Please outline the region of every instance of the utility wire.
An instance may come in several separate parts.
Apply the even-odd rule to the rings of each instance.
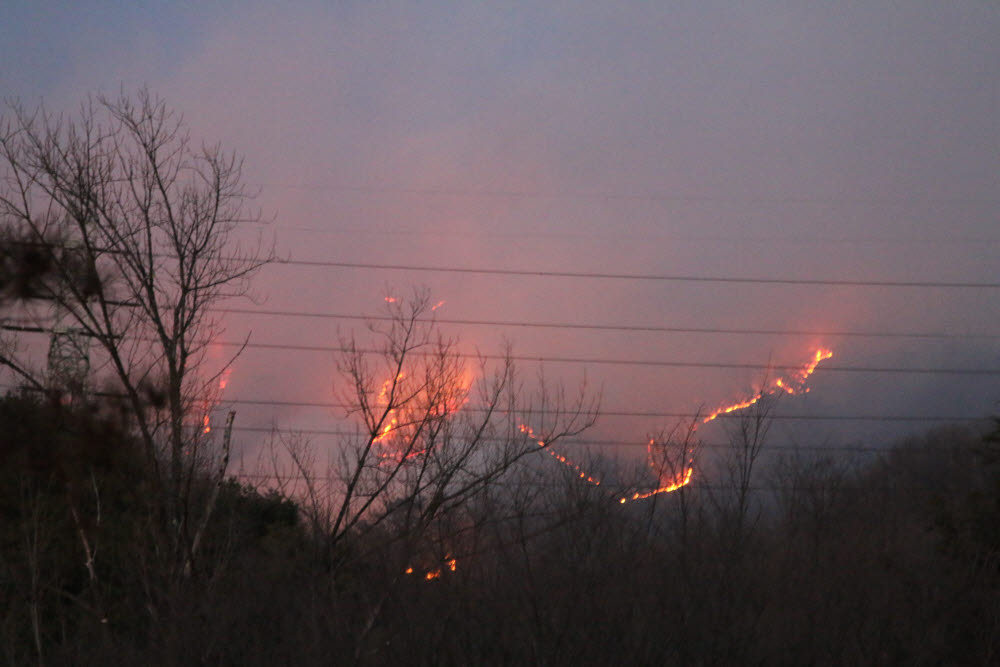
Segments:
[[[772,414],[767,419],[786,421],[854,421],[895,422],[941,422],[980,421],[982,417],[931,416],[925,415],[910,416],[902,415],[790,415]],[[282,400],[267,398],[237,398],[220,400],[220,404],[251,405],[261,405],[277,407],[301,407],[312,408],[349,409],[356,407],[344,403],[328,401],[306,401]],[[614,410],[596,410],[597,417],[629,417],[694,419],[698,417],[705,417],[704,413],[696,413]],[[487,408],[468,406],[461,408],[466,412],[487,412]],[[738,417],[740,413],[733,413],[732,417]],[[722,419],[730,415],[725,415],[718,418]]]
[[[973,417],[919,415],[791,415],[771,414],[768,419],[780,421],[843,421],[939,423],[948,422],[983,422],[989,419],[981,416]],[[218,410],[220,405],[258,405],[276,407],[295,407],[337,409],[348,409],[355,407],[344,403],[334,402],[281,400],[265,398],[258,399],[246,398],[224,398],[211,410]],[[693,420],[706,415],[703,413],[687,413],[651,412],[616,410],[597,410],[597,417],[618,417],[667,418]],[[268,432],[286,430],[317,435],[329,435],[340,436],[355,435],[354,431],[338,429],[283,429],[268,427],[234,427],[234,430],[241,430],[251,432]],[[99,391],[90,393],[96,396],[108,398],[124,398],[123,394]],[[466,406],[461,409],[465,412],[485,413],[488,409]],[[16,385],[5,384],[1,386],[7,389],[32,389]],[[731,415],[720,415],[718,419],[739,418],[739,412]],[[598,444],[598,441],[586,444]]]
[[[455,356],[466,359],[499,360],[509,359],[515,361],[530,362],[641,366],[687,368],[708,368],[758,370],[787,370],[800,368],[802,364],[776,364],[651,360],[610,359],[606,358],[487,354],[464,353],[456,352]],[[986,376],[1000,375],[1000,369],[871,367],[861,366],[844,366],[822,365],[821,370],[832,372],[878,373],[897,374],[940,374]],[[340,346],[318,345],[301,345],[236,341],[212,341],[214,345],[224,346],[311,352],[348,352],[353,350]],[[358,348],[354,351],[366,354],[382,354],[381,350]],[[419,357],[434,356],[433,352],[410,351],[410,355]]]
[[[762,371],[799,369],[802,364],[775,364],[662,360],[647,360],[615,359],[595,357],[572,357],[533,355],[514,355],[467,353],[455,352],[455,356],[465,359],[495,361],[509,360],[530,363],[560,363],[646,367],[683,368],[706,368]],[[823,365],[822,370],[829,372],[887,374],[943,375],[978,376],[988,377],[1000,375],[1000,368],[949,368],[866,366],[847,366]],[[235,341],[211,341],[212,345],[231,347],[306,352],[339,353],[353,351],[341,346],[325,345],[305,345]],[[379,355],[383,352],[376,349],[358,348],[354,350],[363,354]],[[410,351],[409,356],[423,357],[434,356],[433,352]],[[44,333],[50,329],[37,328],[36,333]],[[28,329],[19,327],[20,332]]]
[[[275,260],[274,265],[285,265],[355,269],[493,275],[557,278],[625,280],[677,282],[808,286],[838,286],[861,287],[977,289],[1000,289],[1000,282],[944,281],[904,281],[772,278],[706,276],[583,272],[457,267],[328,261],[320,260],[287,260]]]
[[[990,333],[899,332],[825,331],[786,329],[739,329],[715,327],[674,327],[651,325],[623,325],[557,322],[524,322],[509,320],[483,320],[443,318],[435,317],[427,322],[439,324],[501,327],[541,328],[635,332],[741,335],[768,335],[883,338],[944,339],[1000,338],[1000,334]],[[307,311],[249,309],[238,308],[214,308],[214,312],[229,314],[352,320],[357,321],[392,321],[393,317],[385,315],[370,316],[366,315]]]
[[[744,488],[750,492],[779,491],[801,492],[812,491],[838,492],[845,495],[854,494],[861,490],[868,493],[941,491],[948,487],[935,480],[920,484],[908,477],[905,484],[887,482],[874,485],[869,481],[845,476],[841,479],[826,480],[820,479],[800,482],[752,484]],[[609,482],[603,479],[599,487],[579,480],[574,482],[577,476],[571,475],[568,480],[517,480],[515,486],[535,488],[567,489],[567,481],[603,491],[595,491],[600,495],[610,493],[611,500],[620,497],[624,491],[626,496],[636,490],[652,490],[657,485],[648,483]],[[273,482],[277,484],[302,481],[343,482],[342,477],[335,475],[294,472],[272,473],[233,472],[226,477],[240,480],[260,483]],[[684,487],[690,494],[699,490],[738,492],[742,490],[737,483],[711,482],[697,480]],[[665,495],[674,495],[677,491]]]
[[[298,260],[290,259],[276,259],[264,264],[295,266],[447,273],[555,278],[627,280],[648,281],[741,284],[796,286],[833,286],[901,288],[1000,289],[1000,282],[949,281],[918,281],[770,278],[614,273],[554,271],[514,269],[431,266],[396,264],[326,261],[322,260]],[[152,256],[176,259],[176,255],[158,252]],[[219,256],[221,260],[242,261],[246,258]],[[124,302],[108,302],[114,305],[134,306],[137,304]],[[114,253],[118,251],[101,248],[100,252]],[[15,242],[35,246],[36,242]]]
[[[327,228],[292,225],[282,225],[274,231],[285,233],[315,233],[319,234],[398,237],[403,236],[420,237],[437,236],[451,239],[458,238],[484,239],[495,238],[520,239],[586,239],[624,241],[648,241],[664,243],[702,243],[823,245],[872,244],[919,244],[950,245],[974,244],[979,245],[1000,243],[1000,238],[982,237],[862,237],[772,236],[752,236],[729,234],[702,235],[660,234],[601,233],[573,232],[542,232],[530,230],[496,231],[487,229],[477,232],[437,228],[380,228],[369,226],[346,227],[340,226]]]
[[[958,203],[993,204],[1000,203],[997,198],[983,197],[854,197],[813,195],[790,196],[756,196],[688,195],[661,192],[567,191],[523,190],[497,190],[462,188],[423,188],[392,186],[354,186],[318,183],[260,182],[257,186],[270,188],[353,193],[379,195],[393,194],[431,196],[538,199],[586,199],[662,201],[682,203],[770,204],[881,204],[888,205],[922,203]]]
[[[755,328],[739,329],[719,327],[682,327],[647,325],[623,325],[584,323],[462,319],[435,317],[424,321],[428,323],[449,325],[606,331],[648,333],[791,336],[805,336],[829,338],[868,338],[940,340],[987,339],[1000,339],[1000,334],[994,333],[899,332],[861,331],[821,331],[801,329],[775,329]],[[223,314],[345,320],[368,322],[384,321],[391,322],[393,317],[385,315],[370,315],[304,311],[233,308],[214,308],[212,312]],[[0,329],[24,332],[42,333],[50,332],[51,328],[0,323]]]
[[[773,444],[766,444],[767,450],[822,452],[854,452],[887,453],[892,452],[893,445],[878,446],[870,445],[825,445]],[[261,433],[272,433],[276,432],[309,435],[342,437],[365,436],[365,432],[345,429],[319,429],[297,428],[292,426],[280,427],[272,427],[232,426],[234,432]],[[632,441],[621,440],[561,439],[551,447],[557,449],[571,446],[594,447],[631,447],[646,448],[648,440],[639,439]],[[981,451],[983,445],[943,445],[906,445],[904,451]],[[715,442],[697,442],[696,449],[726,449],[731,447],[731,443]],[[497,437],[483,437],[483,442],[506,442],[508,439]],[[960,421],[980,421],[969,418]]]

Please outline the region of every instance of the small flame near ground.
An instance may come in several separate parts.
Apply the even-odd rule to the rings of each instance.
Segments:
[[[457,569],[457,559],[448,554],[445,558],[444,565],[424,571],[422,578],[426,581],[430,581],[441,578],[443,572],[448,571],[455,572]],[[412,575],[415,571],[413,567],[409,566],[404,570],[404,574],[408,575]]]

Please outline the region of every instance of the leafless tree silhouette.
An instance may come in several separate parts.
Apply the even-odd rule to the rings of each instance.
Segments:
[[[72,119],[12,102],[0,127],[0,214],[5,226],[4,276],[12,278],[2,287],[41,328],[58,325],[95,347],[97,377],[127,408],[157,484],[158,519],[174,573],[190,570],[214,493],[200,500],[191,482],[197,466],[224,466],[229,438],[211,454],[206,446],[213,439],[196,423],[224,366],[210,369],[205,364],[206,347],[220,329],[211,308],[224,298],[247,295],[251,278],[273,255],[258,235],[242,235],[243,223],[259,222],[259,213],[250,207],[252,196],[242,184],[241,159],[215,145],[195,144],[180,117],[145,88],[133,96],[88,99]],[[50,379],[10,340],[0,347],[0,362],[31,388],[52,389]]]

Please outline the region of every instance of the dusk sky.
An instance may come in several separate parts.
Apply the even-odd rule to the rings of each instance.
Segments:
[[[0,91],[5,97],[72,112],[88,93],[132,92],[146,84],[183,115],[194,136],[240,152],[280,257],[300,261],[567,273],[575,276],[485,274],[278,264],[264,268],[254,286],[264,301],[232,303],[239,308],[361,316],[380,314],[385,296],[428,287],[444,320],[620,326],[621,330],[443,323],[469,352],[497,353],[506,338],[518,356],[545,358],[545,374],[573,388],[585,374],[608,412],[687,413],[737,400],[749,394],[763,372],[711,364],[804,364],[819,345],[835,352],[811,377],[809,395],[783,398],[777,414],[815,418],[777,422],[775,440],[807,446],[869,444],[927,428],[939,417],[982,418],[1000,412],[1000,3],[988,1],[721,3],[697,2],[395,3],[226,3],[6,2],[0,16]],[[334,353],[249,347],[234,367],[226,398],[333,402]],[[295,346],[335,346],[338,332],[364,331],[358,319],[230,314],[225,339]],[[343,424],[335,409],[237,405],[237,425],[321,429]],[[606,416],[589,436],[636,443],[675,420],[667,417]],[[668,277],[782,279],[794,284],[673,280]],[[706,363],[705,367],[612,364],[609,360]],[[635,331],[625,327],[717,330],[713,332]],[[905,369],[973,370],[969,373],[899,372]],[[530,381],[539,364],[525,361],[521,372]]]

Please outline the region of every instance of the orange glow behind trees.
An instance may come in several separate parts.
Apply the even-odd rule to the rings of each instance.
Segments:
[[[227,367],[222,373],[219,379],[217,394],[214,398],[208,398],[205,402],[204,414],[202,422],[203,429],[202,433],[206,434],[211,432],[211,426],[210,411],[217,406],[226,387],[232,371],[232,367]]]
[[[426,383],[416,390],[404,385],[407,378],[405,371],[397,373],[394,381],[391,377],[383,383],[377,398],[377,405],[386,410],[385,419],[373,443],[381,446],[376,455],[382,460],[399,462],[420,457],[427,453],[425,448],[413,446],[414,428],[425,426],[426,419],[444,420],[458,412],[470,400],[468,395],[473,380],[463,368],[459,373],[439,385]],[[396,400],[401,391],[413,393],[410,399],[400,404]]]

